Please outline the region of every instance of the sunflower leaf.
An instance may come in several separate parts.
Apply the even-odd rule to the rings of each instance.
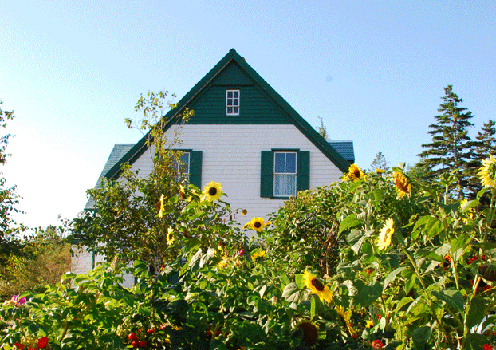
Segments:
[[[360,224],[361,222],[358,218],[357,220],[356,214],[351,214],[341,221],[339,228],[339,233],[352,227],[354,227]]]
[[[298,292],[299,290],[298,285],[294,282],[292,282],[286,285],[282,294],[282,297],[288,299],[294,294]]]

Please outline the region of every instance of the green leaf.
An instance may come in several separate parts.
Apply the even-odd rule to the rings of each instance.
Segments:
[[[295,277],[295,281],[298,287],[298,288],[302,289],[305,288],[305,284],[303,280],[303,274],[296,274]]]
[[[482,334],[474,333],[469,333],[467,335],[465,347],[467,350],[478,350],[482,349],[483,345],[489,343],[487,337]]]
[[[311,304],[310,311],[311,319],[314,319],[316,314],[316,297],[314,294],[311,299]]]
[[[481,323],[484,317],[487,313],[489,307],[488,303],[481,298],[476,296],[472,300],[470,304],[470,308],[467,317],[467,323],[469,329]]]
[[[463,312],[464,302],[463,297],[459,290],[455,289],[443,289],[445,290],[437,291],[433,291],[430,293],[440,300],[445,302],[449,307],[457,311],[462,312]]]
[[[339,228],[339,233],[352,227],[354,227],[360,224],[361,222],[358,218],[357,220],[356,214],[352,214],[348,216],[343,220],[341,222]]]
[[[384,290],[388,287],[389,283],[391,283],[395,280],[397,275],[407,267],[400,267],[389,273],[389,275],[385,278],[384,283]]]
[[[412,335],[412,339],[416,347],[416,348],[421,349],[427,344],[430,338],[431,334],[431,328],[428,326],[423,326],[418,328],[414,331]]]
[[[354,285],[357,290],[357,301],[362,307],[366,307],[370,305],[382,295],[383,290],[383,286],[379,281],[373,284],[367,285],[361,280],[355,280]]]
[[[282,297],[287,299],[291,296],[299,291],[298,285],[294,282],[292,282],[286,285],[282,294]]]
[[[414,299],[410,297],[403,297],[396,306],[396,307],[395,311],[397,312],[404,306],[414,301]]]

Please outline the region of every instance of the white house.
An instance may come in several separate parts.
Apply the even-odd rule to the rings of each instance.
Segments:
[[[226,201],[230,203],[232,208],[243,208],[248,211],[247,218],[267,216],[282,206],[285,200],[299,191],[328,185],[337,181],[354,161],[353,145],[351,141],[328,142],[291,107],[235,50],[231,49],[178,103],[167,115],[166,137],[173,138],[177,117],[187,108],[194,110],[194,116],[181,127],[181,142],[176,148],[184,152],[184,159],[191,183],[201,188],[211,181],[219,182],[227,196]],[[101,176],[111,179],[118,179],[123,164],[129,164],[145,176],[152,168],[152,161],[145,137],[134,145],[115,145]],[[82,257],[74,261],[76,273],[94,265],[95,261]],[[92,208],[90,201],[85,208]]]

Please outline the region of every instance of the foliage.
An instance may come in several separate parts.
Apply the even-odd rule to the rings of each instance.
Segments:
[[[174,259],[174,254],[167,250],[167,237],[179,214],[193,197],[198,198],[199,193],[195,193],[182,182],[177,181],[182,176],[177,166],[181,153],[169,150],[178,140],[166,140],[164,129],[169,121],[164,118],[164,111],[174,105],[164,102],[168,94],[162,91],[158,93],[149,92],[147,98],[140,96],[135,110],[144,112],[142,120],[134,123],[130,120],[125,120],[129,127],[136,127],[147,132],[146,138],[152,160],[153,168],[149,174],[143,174],[133,170],[128,166],[123,166],[119,179],[102,178],[97,187],[88,191],[89,198],[94,204],[92,210],[87,210],[74,220],[73,242],[80,246],[88,247],[94,252],[102,254],[111,259],[118,254],[125,257],[128,263],[139,259],[148,263],[155,268]],[[180,124],[192,115],[192,111],[184,110],[174,122]],[[162,205],[163,217],[158,217],[156,207]],[[182,232],[188,230],[184,227]]]
[[[496,248],[493,224],[495,213],[495,188],[484,189],[472,202],[461,202],[450,198],[448,185],[441,181],[427,186],[415,182],[398,167],[389,175],[371,173],[313,192],[302,192],[273,215],[272,222],[248,241],[236,226],[214,222],[227,204],[193,195],[175,220],[174,233],[187,226],[188,236],[178,235],[166,249],[176,251],[178,258],[153,275],[141,261],[129,268],[120,256],[85,275],[67,274],[64,278],[73,280],[74,288],[59,284],[42,294],[22,293],[28,300],[23,306],[10,302],[3,306],[1,313],[6,322],[0,334],[3,344],[28,343],[46,335],[51,349],[122,349],[147,344],[141,348],[157,349],[479,349],[495,342],[494,316],[485,317],[494,311],[496,271]],[[130,289],[123,288],[121,273],[128,270],[136,277],[136,285]],[[485,191],[491,195],[491,205],[479,211],[479,200]],[[327,246],[316,248],[333,235],[334,251]],[[321,264],[321,257],[339,256],[330,264]],[[485,334],[473,330],[480,325]],[[404,177],[399,188],[397,178]]]
[[[422,145],[425,150],[418,155],[422,158],[419,165],[427,170],[429,179],[435,179],[448,170],[452,172],[456,179],[456,191],[459,198],[463,198],[465,194],[464,188],[468,185],[467,179],[471,174],[468,165],[473,155],[472,144],[471,140],[468,134],[468,128],[474,125],[469,121],[472,117],[471,113],[466,108],[458,107],[462,101],[452,90],[452,85],[448,85],[445,89],[445,94],[442,98],[442,102],[438,111],[443,114],[435,116],[436,122],[429,125],[430,130],[429,133],[432,137],[432,143]]]
[[[3,267],[11,256],[20,256],[22,253],[22,245],[16,235],[24,230],[22,225],[18,226],[13,218],[13,214],[20,211],[15,207],[19,201],[19,195],[17,194],[16,187],[7,187],[5,179],[0,171],[0,267]],[[10,133],[0,136],[0,165],[4,165],[9,155],[6,152],[6,148],[11,137]],[[6,129],[9,121],[14,119],[13,111],[8,112],[2,110],[0,106],[0,127]],[[3,104],[0,99],[0,105]]]
[[[0,279],[0,296],[4,300],[23,291],[28,291],[33,293],[44,291],[48,284],[55,285],[59,282],[62,275],[70,270],[71,259],[70,244],[66,242],[64,237],[67,233],[67,226],[63,224],[62,226],[50,226],[46,228],[38,228],[34,230],[33,235],[27,236],[22,240],[23,244],[23,256],[11,256],[7,263],[3,268],[2,275]]]
[[[381,171],[384,171],[385,172],[388,168],[386,159],[383,153],[382,152],[378,152],[375,157],[370,166],[371,170],[375,170],[379,169],[379,173]]]

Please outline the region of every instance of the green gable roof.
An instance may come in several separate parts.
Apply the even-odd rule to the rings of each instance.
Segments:
[[[307,122],[249,65],[235,50],[231,49],[187,94],[178,102],[176,107],[168,112],[165,117],[169,121],[165,127],[165,131],[179,120],[179,116],[183,113],[186,108],[190,108],[214,85],[229,86],[253,86],[263,93],[268,101],[277,109],[283,113],[267,120],[255,120],[250,122],[267,124],[278,123],[293,124],[330,160],[343,172],[347,171],[350,163],[345,159]],[[147,134],[136,144],[116,163],[103,175],[108,178],[117,178],[120,174],[122,165],[127,163],[131,164],[135,161],[144,153],[148,146],[146,141],[149,135]],[[225,120],[219,121],[205,119],[200,119],[193,117],[191,122],[202,123],[223,123]],[[246,119],[239,118],[233,123],[246,123]]]
[[[134,145],[132,144],[116,144],[113,148],[103,169],[98,179],[95,187],[99,189],[101,182],[102,178],[106,175],[109,170],[122,159],[124,155],[125,155],[131,150]],[[90,198],[86,204],[84,209],[92,209],[94,206],[94,201]]]
[[[330,145],[347,161],[351,164],[355,162],[354,150],[352,141],[351,141],[332,140],[334,141],[329,141]]]

